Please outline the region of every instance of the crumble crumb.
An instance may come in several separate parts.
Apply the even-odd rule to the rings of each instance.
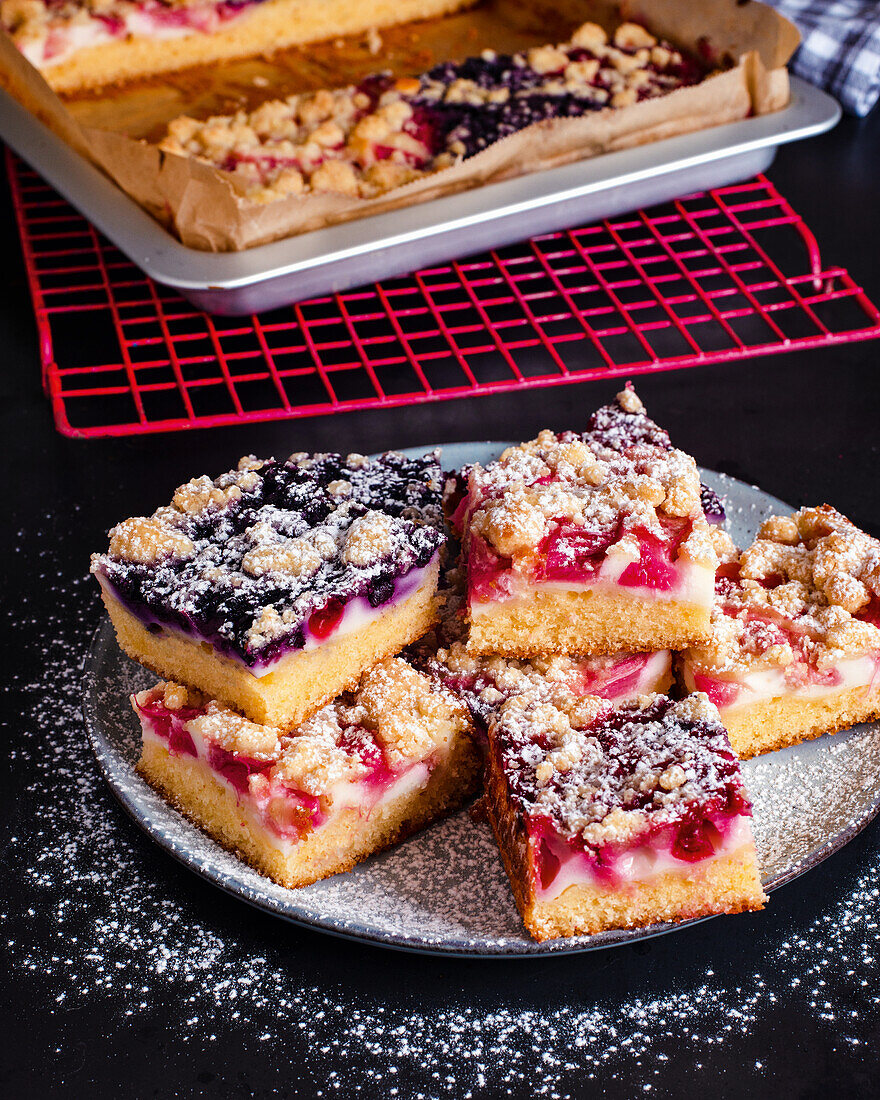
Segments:
[[[392,551],[394,545],[391,519],[383,513],[371,511],[353,521],[348,531],[342,557],[347,564],[358,566],[368,566]]]
[[[192,556],[195,551],[195,545],[186,535],[154,517],[133,517],[115,526],[110,533],[109,553],[112,558],[123,559],[142,565],[153,564],[167,557],[183,560]]]

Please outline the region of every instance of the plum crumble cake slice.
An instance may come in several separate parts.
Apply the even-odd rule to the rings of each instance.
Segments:
[[[728,538],[718,573],[710,639],[681,654],[681,673],[686,689],[706,692],[718,707],[737,754],[744,759],[880,717],[880,544],[827,505],[765,520],[754,543],[740,555]]]
[[[372,461],[358,455],[294,454],[285,462],[244,458],[237,469],[212,481],[204,476],[179,487],[171,504],[151,516],[128,519],[112,530],[108,553],[94,556],[91,564],[122,648],[132,657],[164,677],[186,683],[241,711],[253,721],[284,728],[297,724],[324,703],[355,684],[363,671],[423,635],[436,619],[435,599],[443,534],[439,504],[440,476],[435,454],[412,460],[392,452]]]
[[[342,871],[462,805],[478,786],[480,759],[471,739],[469,719],[462,705],[400,658],[388,658],[365,673],[355,694],[343,695],[287,734],[277,728],[255,724],[205,696],[174,683],[162,683],[131,698],[142,727],[141,774],[187,816],[223,845],[241,855],[257,870],[286,887],[299,887]]]
[[[751,829],[751,807],[741,780],[739,766],[717,712],[705,695],[691,695],[679,703],[660,695],[644,696],[617,707],[602,699],[558,692],[551,702],[543,691],[528,690],[501,701],[490,720],[485,805],[523,919],[532,937],[542,940],[762,908],[764,901]]]
[[[475,0],[374,0],[370,5],[354,5],[345,0],[0,0],[0,25],[9,33],[16,45],[56,91],[70,92],[224,59],[268,54],[284,47],[360,33],[380,27],[444,15],[470,6]]]
[[[592,657],[575,657],[556,655],[526,659],[471,655],[463,643],[454,641],[448,648],[440,648],[426,668],[467,705],[478,730],[485,730],[490,714],[501,700],[525,691],[544,692],[550,697],[560,690],[577,697],[594,696],[618,704],[640,695],[667,692],[674,682],[671,650],[663,650],[652,653],[623,653]]]
[[[618,451],[586,435],[542,431],[535,440],[506,450],[496,462],[469,468],[465,489],[453,517],[453,528],[461,533],[468,588],[469,650],[518,657],[558,653],[594,655],[628,650],[649,651],[685,646],[708,635],[716,557],[702,504],[700,481],[693,458],[676,449],[640,438]],[[642,406],[631,389],[620,396],[635,409]]]
[[[534,123],[550,119],[582,116],[602,109],[627,106],[700,81],[706,73],[701,65],[636,24],[618,25],[611,42],[597,24],[583,24],[564,45],[538,47],[512,55],[488,51],[460,62],[444,62],[422,75],[397,79],[386,73],[373,74],[356,86],[294,95],[262,104],[256,110],[198,120],[183,116],[171,122],[161,146],[166,152],[194,157],[232,174],[249,196],[264,203],[292,194],[330,192],[369,198],[443,169]]]

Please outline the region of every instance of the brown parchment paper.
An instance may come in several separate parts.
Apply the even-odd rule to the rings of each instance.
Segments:
[[[191,247],[212,251],[240,250],[335,223],[399,208],[482,184],[780,109],[789,101],[786,63],[799,41],[796,28],[772,9],[750,0],[574,0],[490,0],[481,7],[443,19],[383,31],[383,50],[377,57],[361,42],[345,40],[286,51],[273,57],[209,66],[62,102],[4,34],[0,34],[0,85]],[[155,143],[169,120],[184,112],[196,117],[254,107],[261,101],[293,92],[356,82],[368,73],[388,67],[398,75],[420,73],[439,60],[463,58],[487,47],[509,51],[566,39],[576,26],[589,19],[610,28],[630,18],[715,65],[728,67],[695,86],[621,109],[606,109],[581,118],[546,120],[508,137],[462,163],[370,200],[329,193],[298,195],[262,204],[245,196],[229,174],[193,159],[161,152]]]

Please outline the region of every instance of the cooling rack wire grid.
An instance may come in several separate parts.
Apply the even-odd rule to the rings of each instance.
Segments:
[[[327,414],[357,409],[397,406],[707,364],[880,336],[880,312],[843,267],[827,264],[809,227],[765,176],[610,220],[532,238],[515,245],[247,318],[212,318],[146,276],[23,162],[7,152],[8,170],[38,327],[43,380],[59,432],[72,437],[117,436]]]

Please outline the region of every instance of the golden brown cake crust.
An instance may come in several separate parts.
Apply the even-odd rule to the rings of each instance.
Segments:
[[[606,930],[636,928],[667,922],[677,923],[708,916],[761,910],[767,900],[761,888],[753,846],[746,846],[727,857],[706,861],[704,865],[696,865],[683,876],[679,871],[663,873],[649,882],[637,883],[624,888],[605,889],[575,884],[551,902],[536,901],[523,913],[524,922],[535,939],[541,941],[553,938],[597,933]]]
[[[640,602],[630,598],[590,591],[539,591],[529,599],[496,602],[491,609],[471,618],[467,649],[474,654],[500,654],[511,657],[524,658],[554,653],[567,653],[571,655],[606,655],[621,651],[648,652],[666,648],[675,649],[706,636],[709,629],[709,608],[670,601]]]
[[[831,733],[838,733],[855,725],[880,718],[880,686],[871,691],[860,686],[819,698],[799,698],[795,695],[774,698],[738,708],[732,707],[725,710],[724,721],[730,735],[731,745],[742,761]]]

